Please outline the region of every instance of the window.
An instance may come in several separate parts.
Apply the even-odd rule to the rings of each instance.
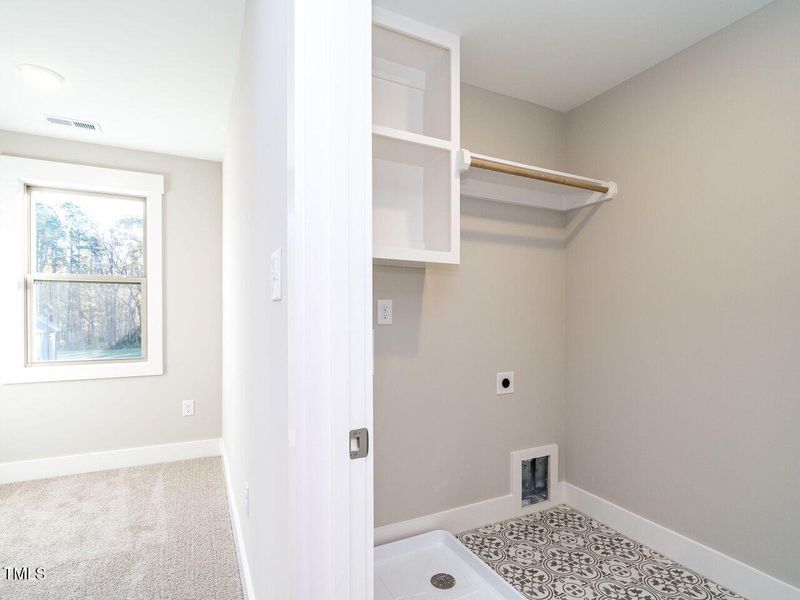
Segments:
[[[143,359],[146,346],[142,344],[142,332],[146,330],[143,309],[146,292],[144,233],[145,229],[145,200],[141,198],[103,195],[39,188],[29,188],[30,237],[31,243],[27,292],[28,363]]]
[[[2,325],[0,376],[5,383],[162,374],[161,305],[161,198],[164,178],[154,175],[0,156],[0,249],[6,258],[0,271],[0,321]]]

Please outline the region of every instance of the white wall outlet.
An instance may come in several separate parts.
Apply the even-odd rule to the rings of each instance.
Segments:
[[[193,416],[195,409],[194,400],[184,400],[182,403],[182,416],[186,417],[189,416]]]
[[[497,389],[496,393],[499,395],[502,394],[509,394],[514,393],[514,372],[498,372],[496,381]]]
[[[244,487],[243,500],[245,512],[245,516],[249,519],[249,485],[245,480]]]
[[[270,265],[270,275],[271,297],[272,301],[280,301],[282,298],[282,248],[279,248],[271,254]]]
[[[377,299],[377,323],[380,325],[392,325],[392,300],[388,299]]]

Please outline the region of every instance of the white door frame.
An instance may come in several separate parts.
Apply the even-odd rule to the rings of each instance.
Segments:
[[[289,93],[290,129],[290,179],[288,224],[289,366],[290,439],[294,446],[293,456],[295,524],[295,597],[299,600],[371,600],[373,596],[373,505],[372,450],[366,459],[350,460],[348,438],[350,430],[365,427],[372,431],[372,313],[371,88],[371,0],[294,0],[293,84]]]

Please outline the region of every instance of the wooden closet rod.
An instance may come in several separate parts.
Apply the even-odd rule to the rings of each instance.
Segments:
[[[610,188],[605,185],[568,176],[507,165],[501,163],[473,156],[471,158],[470,166],[492,171],[544,181],[607,194]]]

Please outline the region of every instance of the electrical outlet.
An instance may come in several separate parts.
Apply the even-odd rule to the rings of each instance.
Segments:
[[[377,323],[380,325],[392,325],[392,300],[388,299],[377,299]]]
[[[249,487],[247,482],[245,480],[244,485],[244,490],[243,499],[245,512],[245,516],[249,519]]]
[[[186,417],[189,416],[193,416],[195,411],[194,400],[184,400],[182,403],[182,416]]]
[[[499,395],[504,394],[509,394],[514,393],[514,372],[499,372],[496,377],[497,389],[496,393]]]

